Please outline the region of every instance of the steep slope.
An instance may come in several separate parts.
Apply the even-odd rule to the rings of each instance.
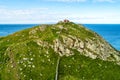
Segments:
[[[80,79],[87,80],[94,80],[92,79],[101,80],[105,80],[107,79],[112,80],[116,80],[120,79],[120,65],[120,53],[116,50],[96,33],[90,30],[89,30],[81,25],[76,24],[72,22],[60,22],[56,24],[50,25],[43,25],[37,26],[32,28],[17,32],[11,35],[5,37],[1,37],[0,40],[0,80],[68,80],[82,80]]]

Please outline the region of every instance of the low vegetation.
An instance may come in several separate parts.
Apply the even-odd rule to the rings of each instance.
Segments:
[[[85,28],[84,26],[76,24],[72,22],[66,21],[68,22],[60,22],[56,24],[48,25],[42,25],[20,31],[5,37],[0,37],[0,80],[120,80],[120,67],[119,62],[120,59],[119,52],[117,51],[97,34],[94,32]],[[96,44],[94,45],[90,45],[94,47],[92,48],[91,49],[88,45],[91,44]],[[103,52],[99,52],[100,49]],[[105,46],[107,48],[104,50]],[[76,44],[80,44],[79,46]],[[105,50],[107,49],[108,51]],[[113,56],[108,56],[111,55]]]

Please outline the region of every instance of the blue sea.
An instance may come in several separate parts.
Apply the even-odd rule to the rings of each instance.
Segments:
[[[118,50],[120,50],[120,24],[84,24],[84,26],[96,32],[101,36],[114,47]],[[5,36],[13,33],[17,31],[32,27],[38,24],[0,24],[0,36]]]
[[[28,28],[32,27],[38,24],[0,24],[0,36],[4,36],[14,33],[14,32],[22,30]]]
[[[84,24],[86,27],[96,32],[101,36],[114,47],[118,50],[120,50],[120,24]]]

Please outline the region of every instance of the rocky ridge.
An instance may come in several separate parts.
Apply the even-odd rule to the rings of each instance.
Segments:
[[[56,34],[60,35],[59,36],[58,38],[53,40],[53,44],[51,46],[52,49],[61,56],[69,56],[74,55],[74,51],[73,53],[71,49],[76,49],[79,53],[80,51],[80,54],[87,56],[93,59],[99,58],[106,61],[114,61],[118,63],[119,65],[120,63],[120,52],[116,50],[108,43],[101,37],[100,37],[97,33],[93,32],[94,36],[91,38],[86,37],[84,40],[76,36],[73,36],[69,34],[67,35],[62,34],[62,30],[65,31],[69,31],[66,29],[68,28],[60,24],[62,24],[62,23],[66,24],[63,22],[61,22],[59,23],[53,27],[50,28],[55,29],[57,28],[61,31],[57,31]],[[45,42],[40,40],[41,41],[37,41],[38,45],[44,45],[48,46],[48,44],[50,45],[49,43]],[[46,27],[45,26],[45,25],[39,28],[41,29],[39,30],[44,31]],[[78,30],[73,27],[68,27],[71,28],[73,28],[71,29],[75,31]],[[36,31],[38,30],[36,27],[36,30],[32,31],[33,35],[35,32]],[[91,31],[86,28],[85,29],[85,30],[86,31]],[[70,24],[74,25],[76,24],[72,23]],[[82,28],[84,27],[80,26],[78,26]],[[69,23],[71,22],[66,22]]]

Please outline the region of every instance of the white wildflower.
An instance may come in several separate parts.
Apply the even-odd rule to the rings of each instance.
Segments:
[[[11,65],[11,69],[12,68],[15,66]]]
[[[22,71],[22,68],[20,68],[20,71]]]
[[[32,65],[33,68],[35,68],[35,65]]]
[[[23,76],[26,77],[26,75]]]
[[[33,61],[33,58],[29,59],[32,61]]]
[[[47,60],[50,62],[50,59]]]
[[[23,58],[23,60],[28,60],[28,58]]]
[[[24,66],[25,67],[26,67],[25,63]]]
[[[42,76],[41,72],[40,75],[41,76]]]
[[[28,65],[28,67],[31,67],[31,65]]]

